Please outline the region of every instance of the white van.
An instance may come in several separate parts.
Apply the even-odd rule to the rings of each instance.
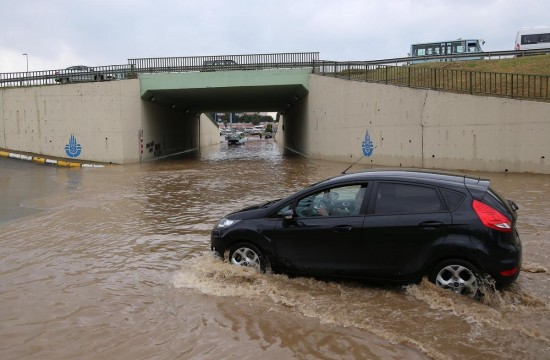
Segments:
[[[518,31],[516,36],[515,45],[515,50],[519,50],[540,49],[550,48],[550,27],[537,27],[533,28],[525,28]]]
[[[253,127],[253,135],[258,135],[264,132],[265,132],[265,126],[261,125],[257,125]]]

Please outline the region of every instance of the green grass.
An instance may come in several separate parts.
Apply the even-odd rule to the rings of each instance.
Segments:
[[[326,75],[341,77],[353,80],[384,83],[395,85],[483,95],[501,96],[536,100],[541,101],[550,101],[550,55],[533,56],[509,59],[444,62],[416,64],[409,66],[393,66],[371,67],[366,69],[362,66],[343,66]]]
[[[441,69],[472,71],[485,72],[522,74],[531,75],[550,75],[550,55],[540,55],[536,56],[532,56],[516,58],[495,60],[485,60],[467,61],[451,62],[427,63],[414,65],[414,67],[434,68]]]

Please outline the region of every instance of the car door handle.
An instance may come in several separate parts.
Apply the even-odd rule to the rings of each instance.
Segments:
[[[346,225],[340,225],[342,226],[337,226],[333,228],[333,231],[338,232],[345,232],[350,231],[354,228],[352,226]]]
[[[444,225],[442,222],[436,221],[426,221],[419,224],[419,227],[427,229],[432,228],[438,228],[443,226]]]

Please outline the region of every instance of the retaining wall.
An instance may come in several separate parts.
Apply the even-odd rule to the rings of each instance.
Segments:
[[[358,159],[363,154],[362,147],[367,131],[374,146],[371,156],[360,161],[377,165],[499,172],[503,171],[541,173],[550,174],[550,103],[424,90],[344,80],[311,74],[307,116],[301,120],[305,122],[307,147],[304,151],[312,158],[347,162]],[[293,116],[286,116],[285,123]]]
[[[123,164],[149,160],[172,153],[196,150],[200,146],[209,145],[219,142],[219,129],[212,122],[195,114],[187,115],[156,105],[141,100],[139,79],[130,80],[6,89],[0,89],[0,148],[15,152],[19,151],[75,161],[87,161]]]

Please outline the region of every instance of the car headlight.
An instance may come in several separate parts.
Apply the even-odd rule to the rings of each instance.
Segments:
[[[216,226],[216,229],[223,229],[235,224],[241,220],[237,220],[224,218],[220,220]]]

